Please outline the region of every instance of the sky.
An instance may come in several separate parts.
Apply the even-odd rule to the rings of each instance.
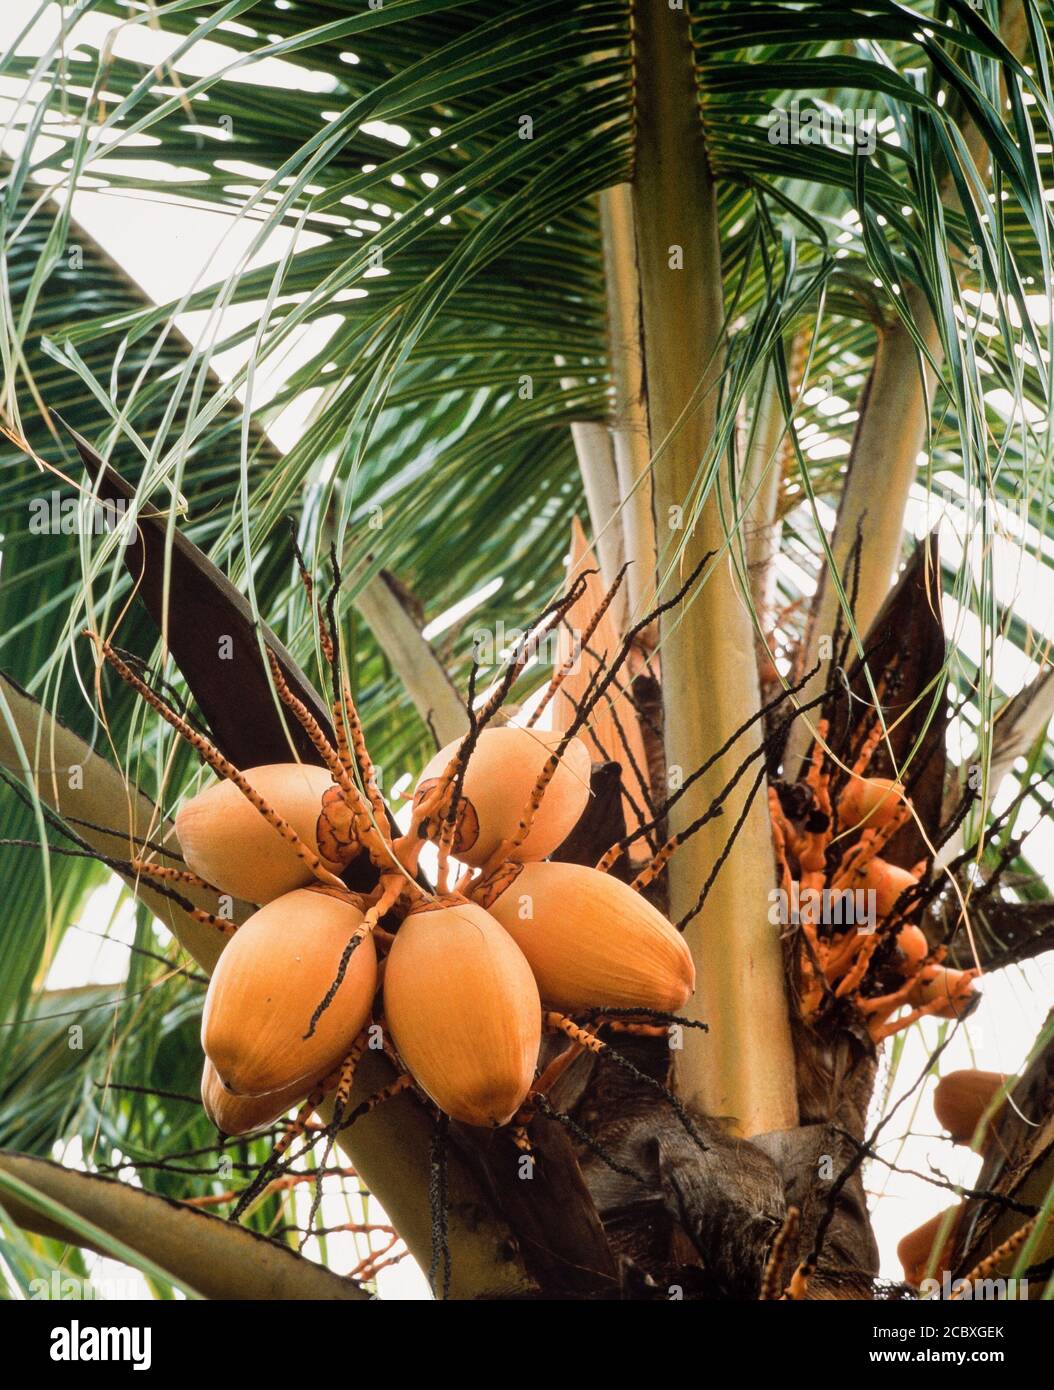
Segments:
[[[86,190],[75,195],[74,219],[111,254],[156,302],[168,301],[185,292],[208,269],[204,281],[221,277],[238,264],[254,232],[250,224],[233,224],[230,215],[179,203],[172,190],[152,198]],[[1012,1074],[1022,1065],[1054,999],[1054,954],[983,979],[981,1005],[959,1032],[940,1062],[943,1071],[970,1066]],[[77,929],[68,933],[49,974],[49,986],[121,981],[124,975],[132,926],[129,908],[118,904],[116,887],[97,892]],[[980,1159],[943,1139],[932,1109],[932,1080],[901,1110],[878,1150],[882,1157],[923,1175],[935,1169],[951,1180],[969,1183],[976,1175]],[[865,1172],[885,1277],[901,1277],[895,1250],[898,1239],[955,1199],[921,1178],[894,1173],[875,1162]],[[1014,605],[1036,632],[1054,637],[1054,589],[1051,569],[1022,554],[1014,532],[1014,518],[1004,517],[1005,538],[996,542],[997,597]],[[954,564],[961,549],[979,563],[969,521],[954,499],[942,504],[918,488],[908,513],[908,531],[920,538],[939,525],[944,556]],[[888,1092],[894,1100],[914,1084],[937,1040],[941,1024],[928,1020],[906,1035],[895,1073],[886,1047],[876,1097]],[[255,399],[265,398],[335,325],[322,323],[308,330],[284,357],[281,374],[265,373],[255,387]],[[409,1259],[381,1275],[381,1297],[396,1299],[429,1297],[424,1278]],[[171,49],[166,37],[143,28],[124,29],[116,39],[116,52],[157,61]],[[998,654],[997,677],[1006,694],[1020,689],[1036,669],[1005,643]],[[270,428],[274,441],[285,450],[296,442],[313,402],[308,392]],[[972,617],[948,603],[945,618],[967,664],[977,659],[978,635]],[[0,7],[0,52],[6,49],[36,5],[36,0],[5,0]],[[1029,847],[1034,861],[1054,869],[1054,824],[1041,826]],[[326,1253],[337,1269],[351,1269],[356,1257],[351,1238],[336,1237]],[[180,67],[188,75],[204,72],[223,52],[217,45],[205,45]],[[295,85],[316,79],[291,65],[268,61],[267,78]],[[248,355],[249,346],[213,360],[217,371],[229,378]],[[99,41],[114,30],[110,18],[87,16],[83,35]],[[322,1210],[326,1225],[349,1219],[340,1198],[331,1193]],[[18,85],[0,76],[0,121],[7,120]],[[205,326],[205,314],[181,315],[178,326],[195,341]],[[290,232],[279,232],[257,263],[274,260],[286,249]],[[129,1278],[129,1272],[111,1262],[99,1262],[100,1278]],[[250,305],[227,314],[224,332],[254,315]],[[144,149],[144,171],[165,172]],[[25,43],[24,52],[37,51],[39,34]],[[435,632],[450,616],[430,615]],[[792,556],[780,561],[789,574],[794,568]],[[16,137],[7,135],[5,149],[14,150]],[[812,445],[819,452],[825,447],[822,437]],[[848,404],[836,397],[832,410]]]

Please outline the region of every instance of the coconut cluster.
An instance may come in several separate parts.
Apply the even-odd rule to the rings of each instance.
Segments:
[[[548,859],[577,825],[589,797],[590,757],[582,740],[510,726],[482,730],[466,760],[458,743],[441,750],[423,772],[415,790],[410,831],[400,838],[364,821],[361,810],[325,768],[291,764],[251,768],[241,775],[272,812],[269,819],[230,781],[219,781],[182,805],[175,826],[187,867],[219,891],[260,905],[228,943],[211,978],[202,1018],[202,1103],[219,1130],[236,1135],[267,1126],[302,1100],[334,1085],[368,1025],[416,1086],[450,1117],[475,1126],[504,1126],[520,1113],[535,1079],[546,1010],[643,1009],[674,1013],[683,1006],[695,985],[692,957],[673,924],[633,889],[605,872]],[[372,845],[382,879],[373,894],[357,894],[319,879],[317,863],[334,876]],[[467,867],[453,891],[424,889],[417,875],[419,853],[427,842],[439,847],[441,884],[448,854]],[[276,820],[294,828],[299,849],[276,828]]]
[[[876,739],[869,736],[846,784],[836,798],[831,795],[831,770],[823,756],[824,722],[804,782],[770,790],[770,809],[782,885],[789,900],[820,899],[831,911],[800,919],[801,947],[798,959],[800,1013],[810,1023],[846,1003],[860,1013],[876,1043],[926,1016],[959,1020],[977,1002],[973,984],[978,971],[953,969],[943,964],[944,948],[933,949],[916,921],[925,863],[904,869],[881,853],[914,813],[904,786],[888,778],[864,775]]]

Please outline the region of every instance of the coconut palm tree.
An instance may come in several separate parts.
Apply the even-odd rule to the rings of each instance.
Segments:
[[[1049,584],[1052,107],[1047,11],[1030,0],[935,6],[535,0],[517,6],[393,0],[349,13],[342,5],[83,1],[46,40],[12,48],[4,215],[1,659],[9,914],[0,942],[6,1033],[0,1127],[5,1262],[23,1284],[52,1270],[65,1241],[117,1255],[157,1282],[208,1296],[365,1297],[386,1254],[366,1255],[354,1281],[300,1258],[289,1195],[337,1143],[439,1293],[455,1297],[879,1297],[875,1249],[860,1172],[877,1138],[867,1115],[887,1034],[935,1011],[958,1029],[976,994],[968,972],[1031,959],[1054,942],[1054,916],[1022,832],[1045,814],[1052,691],[1041,611],[1006,588],[1006,554]],[[287,517],[320,593],[336,559],[343,581],[333,623],[384,795],[475,726],[471,692],[500,687],[507,716],[543,691],[563,658],[524,634],[566,615],[586,646],[553,703],[554,728],[592,739],[590,806],[555,857],[591,866],[619,842],[622,874],[684,932],[698,986],[677,1019],[575,1017],[598,1044],[548,1037],[523,1136],[451,1124],[415,1089],[364,1112],[395,1075],[388,1055],[365,1053],[345,1106],[318,1101],[322,1142],[273,1188],[272,1136],[223,1142],[197,1104],[201,997],[223,939],[189,911],[216,906],[199,888],[167,895],[129,846],[166,840],[175,809],[198,785],[197,759],[162,718],[99,665],[81,630],[110,634],[150,689],[243,768],[279,760],[287,730],[263,648],[331,737],[319,626],[295,564]],[[991,1093],[983,1178],[924,1251],[920,1268],[1047,1275],[1054,1171],[1022,1116],[1051,1115],[1049,1026],[1020,1079]],[[156,305],[78,224],[73,190],[223,213],[234,264]],[[135,935],[122,988],[46,989],[47,967],[89,894],[118,872],[134,895]],[[872,937],[772,912],[780,889],[845,883],[894,892]],[[844,798],[854,781],[894,781],[895,817],[853,821]],[[62,508],[86,490],[140,525],[133,545]],[[294,402],[306,419],[290,449],[274,443],[274,422]],[[258,1181],[234,1223],[205,1214]],[[943,515],[963,541],[943,551],[928,533]],[[86,1172],[47,1161],[79,1139]],[[265,367],[282,381],[265,400],[257,383]],[[102,1180],[130,1169],[141,1189]],[[908,929],[925,939],[910,967]]]

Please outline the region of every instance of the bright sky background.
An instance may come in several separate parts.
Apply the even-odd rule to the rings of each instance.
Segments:
[[[231,215],[182,203],[171,189],[164,198],[85,191],[77,194],[73,216],[159,303],[179,296],[201,276],[203,284],[227,274],[238,262],[255,231],[250,224],[233,225]],[[983,980],[983,1001],[941,1060],[942,1071],[968,1066],[1011,1073],[1020,1067],[1054,1000],[1054,954]],[[126,906],[113,917],[116,889],[99,891],[80,923],[85,930],[69,932],[48,979],[50,987],[124,979],[132,918]],[[901,1236],[954,1201],[950,1193],[874,1164],[867,1170],[867,1189],[882,1200],[871,1203],[884,1276],[901,1277],[894,1247]],[[932,1081],[920,1092],[917,1106],[898,1112],[881,1153],[904,1167],[928,1173],[932,1164],[951,1180],[970,1182],[976,1175],[980,1159],[943,1139],[931,1108]],[[1036,631],[1054,638],[1054,592],[1049,569],[1024,556],[1013,543],[1013,518],[1004,518],[1009,539],[996,545],[999,602],[1012,603]],[[919,489],[908,515],[909,529],[919,537],[940,523],[943,554],[954,564],[959,548],[971,545],[966,518],[953,504],[940,508]],[[889,1048],[876,1094],[880,1096],[887,1078],[895,1098],[916,1080],[938,1038],[939,1023],[928,1020],[909,1034],[896,1077],[885,1078]],[[380,1277],[382,1298],[428,1298],[424,1278],[408,1259]],[[164,35],[126,28],[117,41],[117,53],[158,61],[174,46]],[[1007,694],[1018,689],[1035,673],[1019,652],[1004,645],[999,655],[998,678]],[[36,5],[34,0],[5,0],[0,10],[0,51],[5,50]],[[311,404],[310,392],[271,429],[276,443],[287,450],[298,437]],[[968,661],[976,659],[977,624],[948,604],[946,618]],[[335,325],[311,327],[283,361],[283,375],[304,358]],[[1054,825],[1042,826],[1028,847],[1034,862],[1054,867]],[[197,74],[218,61],[224,50],[207,43],[188,57],[180,71]],[[314,85],[314,77],[290,65],[267,61],[267,79]],[[327,1255],[337,1268],[350,1268],[355,1259],[350,1237],[331,1239]],[[111,19],[95,15],[84,19],[82,34],[98,42],[114,28]],[[0,77],[0,122],[8,118],[18,85]],[[247,348],[213,360],[219,372],[230,376],[249,353]],[[323,1206],[326,1225],[351,1219],[335,1194]],[[178,324],[193,339],[200,335],[205,315],[183,315]],[[275,260],[285,247],[289,232],[276,234],[261,261]],[[224,321],[225,331],[254,316],[251,305],[231,313]],[[279,379],[272,374],[257,382],[257,399],[274,391]],[[122,1267],[100,1260],[99,1274],[106,1277],[129,1277]],[[144,166],[160,177],[169,172],[144,149]],[[845,411],[848,402],[833,396],[830,411]],[[821,436],[809,448],[819,456],[826,444]],[[791,574],[794,560],[786,556],[780,563]],[[112,940],[100,942],[96,936],[109,930]],[[40,51],[32,38],[23,51]],[[254,80],[251,70],[243,70],[242,80]]]

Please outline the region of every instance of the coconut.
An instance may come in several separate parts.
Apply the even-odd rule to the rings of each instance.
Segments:
[[[885,917],[892,912],[902,893],[908,888],[916,884],[917,880],[912,873],[875,855],[867,864],[863,872],[863,884],[866,889],[875,891],[876,896],[875,900],[878,917]]]
[[[591,868],[565,862],[527,863],[489,909],[518,944],[534,972],[543,999],[556,1008],[569,1012],[589,1007],[648,1008],[671,1013],[678,1012],[695,988],[695,973],[691,954],[682,936],[654,906],[620,880]]]
[[[904,800],[904,788],[900,783],[887,778],[878,777],[852,778],[841,795],[838,805],[839,818],[844,829],[851,829],[862,824],[869,829],[878,828],[887,824],[899,810]]]
[[[906,976],[910,975],[925,959],[929,952],[929,944],[922,930],[915,924],[906,924],[899,929],[896,935],[896,944],[903,958],[898,967],[899,971]]]
[[[463,900],[444,899],[437,905],[411,913],[400,926],[386,962],[383,992],[386,1024],[401,1057],[417,1084],[451,1117],[474,1126],[493,1127],[509,1122],[522,1105],[533,1079],[540,1046],[541,1008],[537,986],[527,961],[508,933],[481,907]]]
[[[487,862],[504,840],[513,837],[548,758],[563,738],[560,733],[506,726],[482,731],[465,770],[454,851],[467,864],[478,867]],[[543,859],[559,846],[576,825],[588,802],[591,765],[589,750],[579,738],[571,739],[536,811],[528,836],[512,857],[521,861]],[[450,744],[435,755],[422,774],[415,792],[416,805],[433,789],[459,749],[460,740]]]
[[[352,954],[339,989],[307,1038],[312,1016],[336,980],[340,958],[364,914],[355,903],[325,888],[308,888],[286,894],[261,908],[239,929],[221,955],[208,987],[202,1019],[202,1044],[224,1087],[237,1095],[256,1097],[302,1085],[304,1090],[343,1061],[368,1018],[376,987],[377,965],[373,938],[367,935]]]
[[[205,1058],[201,1083],[202,1103],[208,1117],[220,1132],[229,1136],[245,1135],[266,1127],[302,1102],[308,1089],[301,1085],[283,1091],[252,1097],[235,1096],[223,1086],[210,1060]]]
[[[933,1251],[949,1213],[953,1213],[931,1276],[939,1279],[947,1268],[952,1254],[957,1223],[962,1207],[956,1205],[941,1212],[902,1238],[897,1247],[897,1254],[904,1269],[906,1282],[918,1287],[924,1277]]]
[[[956,1143],[968,1145],[974,1138],[983,1117],[1008,1079],[1002,1074],[972,1069],[952,1071],[941,1078],[935,1090],[933,1100],[934,1110],[938,1121]]]
[[[976,972],[972,970],[957,970],[935,964],[923,967],[909,995],[910,1002],[915,1006],[928,1006],[939,1002],[940,1007],[931,1011],[937,1018],[956,1019],[963,1017],[969,1012],[977,997],[972,989]]]
[[[250,902],[265,903],[314,881],[313,872],[234,784],[222,779],[181,805],[176,817],[176,834],[188,867],[223,892]],[[324,794],[336,788],[327,769],[313,765],[291,763],[265,765],[245,770],[244,777],[269,806],[293,827],[300,839],[321,857],[326,868],[338,873],[343,866],[325,858],[319,847],[319,822]]]

